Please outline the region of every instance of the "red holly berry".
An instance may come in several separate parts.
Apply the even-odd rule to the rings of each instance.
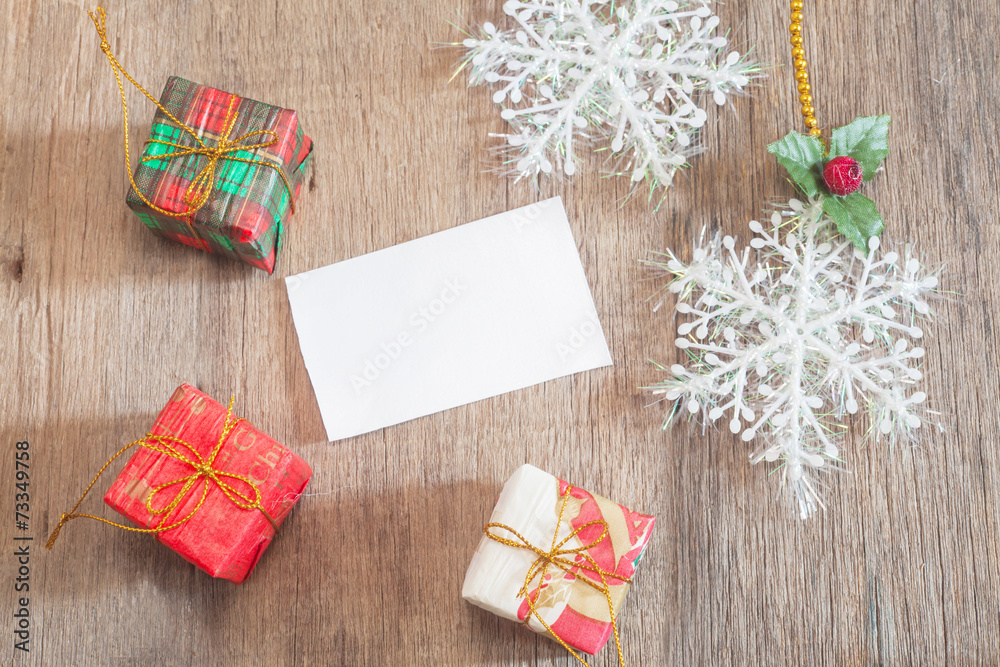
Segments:
[[[862,183],[863,175],[861,166],[855,159],[845,156],[840,156],[832,159],[826,164],[823,170],[823,177],[826,187],[834,196],[846,196],[856,191]]]

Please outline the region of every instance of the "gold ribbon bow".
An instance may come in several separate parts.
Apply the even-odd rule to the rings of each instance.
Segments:
[[[534,552],[538,557],[528,569],[524,584],[518,593],[518,597],[526,597],[530,611],[525,622],[534,615],[550,634],[554,638],[582,664],[587,665],[586,661],[546,623],[536,608],[529,591],[533,580],[539,577],[539,586],[543,582],[548,568],[552,566],[574,576],[574,581],[583,583],[603,593],[606,597],[620,666],[625,667],[622,647],[615,619],[613,603],[608,582],[611,579],[630,584],[631,580],[603,570],[587,552],[609,536],[609,527],[603,519],[595,519],[578,527],[562,540],[558,541],[558,532],[572,487],[567,486],[559,513],[551,548],[546,551],[532,544],[512,527],[498,523],[488,523],[484,530],[487,537],[504,545]],[[603,529],[599,537],[587,544],[572,548],[565,547],[571,540],[576,539],[583,530],[599,524]],[[590,572],[601,579],[600,585],[588,578],[574,573],[574,569]],[[491,529],[500,529],[512,534],[517,539],[510,539],[492,532]],[[575,557],[582,557],[587,563],[580,563]]]
[[[94,12],[87,11],[101,39],[101,49],[107,57],[112,67],[120,93],[124,119],[124,138],[127,173],[132,187],[141,200],[154,211],[166,216],[189,219],[208,202],[214,189],[217,160],[223,159],[257,165],[274,169],[279,175],[289,196],[290,207],[293,215],[295,211],[293,191],[281,165],[263,160],[239,157],[232,154],[238,151],[252,151],[271,146],[279,140],[277,134],[269,129],[248,132],[233,140],[228,139],[236,123],[238,114],[234,106],[237,96],[231,97],[225,121],[224,130],[215,146],[210,146],[190,127],[177,118],[129,75],[112,52],[106,31],[106,12],[101,6]],[[146,143],[158,143],[178,149],[173,152],[141,158],[141,162],[194,155],[204,156],[209,159],[191,182],[184,196],[188,209],[181,212],[170,211],[156,205],[146,198],[134,180],[130,164],[128,126],[128,113],[123,84],[119,72],[162,111],[168,117],[194,140],[195,145],[186,145],[168,141],[150,139]],[[246,143],[250,138],[269,136],[269,140],[256,143]],[[188,226],[194,237],[199,237],[189,222]]]
[[[236,506],[245,510],[259,510],[266,518],[277,533],[278,524],[263,507],[260,490],[249,478],[215,468],[214,463],[228,436],[242,418],[232,418],[232,408],[235,397],[232,396],[219,439],[210,456],[205,460],[191,444],[179,438],[148,433],[144,438],[128,444],[111,457],[98,472],[70,512],[62,514],[60,520],[45,544],[47,549],[52,549],[61,529],[68,521],[78,518],[88,518],[132,532],[153,534],[169,531],[189,521],[203,505],[213,484]],[[146,500],[147,509],[151,515],[169,515],[198,483],[202,483],[201,497],[195,507],[182,518],[169,524],[145,529],[125,525],[94,515],[76,512],[77,510],[106,469],[121,455],[137,445],[163,454],[190,466],[195,471],[190,474],[159,485],[152,489]],[[153,498],[160,492],[178,484],[183,486],[164,508],[154,508]],[[242,493],[225,479],[243,482],[253,493]],[[192,456],[187,456],[178,446],[186,448]]]

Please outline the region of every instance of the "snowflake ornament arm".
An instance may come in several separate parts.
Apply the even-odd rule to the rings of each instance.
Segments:
[[[867,255],[837,233],[836,221],[825,212],[821,200],[803,204],[794,199],[772,216],[769,230],[754,220],[752,246],[737,254],[734,238],[717,236],[694,252],[693,261],[685,266],[672,255],[653,264],[673,276],[668,290],[678,294],[677,312],[692,318],[678,326],[677,346],[689,355],[689,364],[669,367],[669,377],[649,388],[673,404],[665,426],[683,411],[712,423],[726,416],[730,430],[748,442],[760,436],[764,442],[750,460],[782,463],[782,480],[792,491],[800,517],[806,518],[822,506],[813,474],[839,460],[840,418],[867,405],[874,438],[910,438],[923,422],[925,393],[913,389],[922,376],[917,366],[925,351],[910,344],[924,335],[917,322],[931,313],[926,298],[937,286],[937,276],[924,274],[916,257],[889,252],[876,259],[879,241],[873,237]]]
[[[671,0],[635,0],[631,6],[615,6],[605,0],[507,0],[503,9],[515,21],[517,28],[503,32],[488,22],[480,35],[463,40],[469,54],[461,67],[470,67],[469,84],[500,84],[492,99],[503,107],[501,117],[511,124],[511,133],[503,135],[513,172],[519,178],[560,171],[568,175],[575,174],[577,144],[590,138],[609,142],[612,153],[624,157],[618,171],[630,172],[633,183],[646,179],[653,188],[670,185],[675,170],[684,164],[691,151],[692,136],[705,122],[708,114],[698,105],[703,93],[710,93],[716,104],[724,105],[729,94],[742,89],[759,69],[735,52],[726,53],[727,38],[715,35],[719,22],[706,1],[682,2]]]

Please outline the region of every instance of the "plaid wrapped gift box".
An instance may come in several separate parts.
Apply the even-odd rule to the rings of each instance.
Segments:
[[[126,203],[154,233],[183,244],[244,261],[254,267],[273,272],[284,229],[302,185],[305,170],[311,156],[312,142],[302,131],[296,112],[244,98],[177,77],[170,77],[161,95],[160,105],[195,133],[208,149],[229,143],[230,149],[215,160],[203,154],[185,152],[184,147],[198,148],[197,140],[159,108],[155,114],[149,139],[133,176],[142,196],[131,187]],[[167,211],[179,213],[192,209],[191,192],[203,192],[210,189],[206,200],[191,216],[175,217],[159,213],[144,202],[142,198]]]
[[[651,537],[656,519],[571,485],[529,464],[518,469],[505,484],[479,545],[468,568],[462,590],[462,598],[497,615],[526,625],[537,633],[549,634],[569,650],[595,654],[617,633],[613,621],[627,593],[631,579]]]
[[[191,515],[178,526],[154,534],[156,539],[208,574],[240,584],[248,577],[308,483],[312,472],[306,462],[246,421],[229,418],[227,408],[186,383],[177,388],[157,418],[145,442],[128,461],[105,495],[105,503],[143,529],[168,527]],[[189,462],[207,461],[217,482],[204,476],[187,485],[197,469]],[[254,499],[253,486],[259,494],[259,508],[245,509],[233,500]],[[164,453],[170,448],[185,460]],[[227,433],[227,425],[236,422]]]

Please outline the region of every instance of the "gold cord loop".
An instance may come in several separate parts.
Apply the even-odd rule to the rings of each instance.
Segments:
[[[556,640],[583,665],[589,664],[546,623],[536,608],[529,589],[533,580],[538,579],[540,583],[544,581],[547,570],[551,565],[576,577],[573,582],[583,582],[606,596],[620,666],[625,667],[625,663],[608,581],[610,579],[630,584],[631,580],[603,570],[587,552],[607,537],[609,530],[607,523],[599,518],[578,527],[563,539],[557,542],[558,532],[572,487],[567,485],[561,506],[551,548],[546,551],[532,544],[512,527],[498,523],[488,523],[484,530],[487,537],[503,545],[528,550],[536,554],[537,558],[529,568],[524,583],[517,596],[526,598],[530,610],[525,622],[533,615]],[[586,529],[598,525],[604,527],[600,535],[589,543],[567,549],[565,545]],[[586,571],[600,578],[600,585],[586,577],[576,575],[573,569]],[[491,529],[505,530],[517,539],[510,539],[494,533]],[[583,558],[587,563],[578,562],[574,557]]]
[[[220,437],[210,456],[206,460],[187,442],[178,438],[147,433],[144,438],[128,444],[115,453],[99,470],[72,509],[61,515],[59,522],[47,540],[46,549],[52,549],[63,527],[68,521],[78,518],[89,518],[127,531],[152,534],[165,532],[176,528],[190,520],[203,505],[213,484],[236,506],[245,510],[259,510],[277,532],[279,526],[262,505],[260,489],[247,477],[215,468],[214,462],[230,433],[243,420],[239,418],[232,419],[233,396],[229,404]],[[106,469],[121,455],[135,446],[142,446],[191,466],[195,470],[192,474],[161,484],[152,489],[146,500],[146,508],[152,516],[168,515],[179,506],[197,484],[202,481],[201,496],[195,507],[182,518],[170,524],[144,529],[126,525],[87,513],[77,513],[77,510]],[[183,486],[163,508],[155,508],[153,498],[163,490],[179,484]],[[242,493],[223,478],[244,483],[250,492]],[[193,456],[187,456],[177,446],[186,448]]]

